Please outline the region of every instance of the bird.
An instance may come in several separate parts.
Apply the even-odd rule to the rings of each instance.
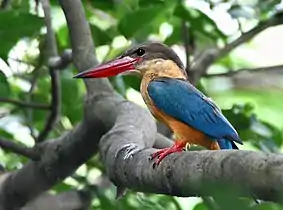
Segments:
[[[120,56],[112,60],[77,74],[74,78],[98,78],[114,76],[120,74],[138,74],[142,77],[140,87],[140,91],[145,103],[153,116],[159,121],[167,125],[173,131],[175,140],[171,147],[158,150],[150,155],[150,159],[154,160],[154,165],[158,166],[166,156],[172,153],[180,152],[187,149],[191,144],[200,145],[210,150],[239,149],[235,143],[243,144],[236,130],[223,114],[220,109],[213,100],[204,95],[203,93],[190,83],[183,63],[175,51],[166,45],[160,42],[146,42],[133,47],[126,51]]]

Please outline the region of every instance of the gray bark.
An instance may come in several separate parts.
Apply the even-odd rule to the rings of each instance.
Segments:
[[[100,146],[102,159],[106,167],[109,178],[115,185],[125,187],[139,191],[157,193],[187,197],[192,196],[210,196],[219,191],[219,187],[223,185],[229,190],[233,189],[237,191],[237,196],[249,196],[254,195],[258,198],[264,200],[281,202],[280,197],[283,192],[283,155],[263,153],[262,152],[242,151],[188,151],[176,154],[172,154],[164,159],[162,163],[154,171],[152,163],[148,159],[149,155],[156,150],[146,148],[146,143],[149,138],[145,131],[136,126],[134,121],[128,122],[126,110],[123,115],[118,119],[115,126],[101,139]],[[223,188],[223,195],[227,191]]]

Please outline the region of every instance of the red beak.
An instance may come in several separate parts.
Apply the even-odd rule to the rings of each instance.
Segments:
[[[76,78],[100,78],[105,77],[114,76],[126,71],[130,70],[134,70],[135,68],[134,64],[142,59],[140,57],[134,58],[132,58],[128,56],[125,57],[116,59],[103,64],[98,66],[82,72],[73,77]]]

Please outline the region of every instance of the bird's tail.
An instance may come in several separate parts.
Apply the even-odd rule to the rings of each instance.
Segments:
[[[238,149],[238,148],[234,142],[230,140],[222,138],[222,139],[217,140],[218,143],[220,148],[223,149]]]

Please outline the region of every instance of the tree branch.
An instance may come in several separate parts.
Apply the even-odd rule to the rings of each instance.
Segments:
[[[53,129],[57,122],[60,115],[61,105],[61,86],[60,82],[59,73],[56,69],[49,67],[49,71],[51,79],[51,111],[48,117],[44,128],[41,132],[37,138],[37,142],[41,142],[48,136],[49,132]],[[54,57],[58,57],[57,46],[55,35],[52,28],[51,9],[49,0],[41,0],[42,5],[44,13],[44,17],[47,30],[46,39],[46,48],[48,52],[48,59],[52,59]]]
[[[246,68],[235,70],[237,71],[229,71],[224,73],[210,74],[206,74],[203,76],[207,78],[216,77],[228,77],[236,75],[242,72],[259,73],[283,73],[283,65],[277,65],[277,66],[259,67],[260,68],[246,69]]]
[[[53,69],[62,70],[66,68],[72,61],[72,51],[71,49],[67,49],[65,50],[64,50],[60,57],[55,57],[50,59],[49,62],[48,66]]]
[[[209,66],[215,62],[217,60],[223,57],[242,44],[248,42],[258,34],[268,28],[274,26],[283,24],[283,14],[282,12],[275,15],[271,18],[268,20],[259,22],[259,24],[248,32],[242,34],[239,38],[228,44],[223,48],[219,49],[209,49],[202,53],[198,58],[193,64],[191,69],[194,73],[190,75],[194,84],[205,74]]]
[[[78,13],[76,7],[81,8],[81,3],[77,1],[65,0],[61,0],[60,2],[66,18],[69,29],[70,37],[72,46],[73,58],[73,62],[76,67],[80,72],[88,69],[94,66],[98,65],[98,60],[97,62],[96,55],[94,45],[92,38],[91,32],[89,29],[89,24],[86,20],[84,11]],[[105,92],[110,93],[114,93],[113,88],[107,79],[99,79],[91,80],[87,79],[84,80],[88,92],[92,92],[96,91],[96,94],[105,93]]]
[[[37,109],[50,110],[50,106],[49,105],[34,103],[25,102],[21,101],[18,101],[14,99],[2,98],[0,96],[0,103],[8,103],[23,107]]]
[[[0,138],[0,146],[3,150],[7,151],[11,151],[12,152],[23,156],[29,158],[33,160],[39,160],[40,156],[36,151],[37,150],[33,148],[29,148],[25,146],[18,144],[17,144],[10,140],[5,140],[7,139]]]
[[[106,167],[107,174],[112,182],[119,187],[126,187],[138,191],[188,197],[191,196],[213,196],[216,192],[212,189],[217,189],[224,184],[223,193],[228,189],[239,189],[238,196],[247,196],[253,193],[257,198],[268,201],[282,202],[281,197],[283,181],[283,155],[273,154],[269,154],[260,152],[228,150],[224,151],[190,151],[172,154],[166,158],[156,170],[153,169],[153,164],[148,159],[149,155],[155,151],[154,149],[148,149],[147,143],[151,140],[145,135],[147,130],[141,129],[138,126],[133,120],[129,120],[127,111],[120,112],[121,114],[117,120],[115,126],[100,140],[100,147],[102,159]]]
[[[39,161],[31,161],[21,169],[10,173],[4,182],[0,184],[0,209],[11,210],[18,209],[33,198],[62,180],[74,172],[78,167],[89,159],[97,151],[99,140],[103,160],[106,164],[107,172],[116,185],[131,187],[136,190],[165,193],[177,195],[195,195],[200,192],[194,183],[203,185],[204,178],[209,178],[208,181],[229,181],[242,184],[251,188],[259,198],[264,198],[268,200],[276,199],[274,195],[281,190],[281,168],[282,156],[278,155],[239,151],[227,151],[215,152],[211,151],[195,152],[187,152],[168,156],[156,171],[152,169],[152,165],[148,160],[148,155],[155,150],[150,148],[154,145],[156,134],[156,124],[151,115],[144,109],[124,99],[113,91],[113,89],[107,79],[95,79],[93,80],[85,80],[87,91],[85,102],[85,112],[84,119],[71,131],[67,134],[51,141],[47,141],[37,145],[41,152],[41,157]],[[89,26],[85,18],[85,14],[80,0],[59,0],[64,11],[68,24],[72,46],[74,63],[78,70],[82,71],[97,64]],[[244,172],[251,176],[244,177]],[[179,168],[178,174],[173,172]]]

